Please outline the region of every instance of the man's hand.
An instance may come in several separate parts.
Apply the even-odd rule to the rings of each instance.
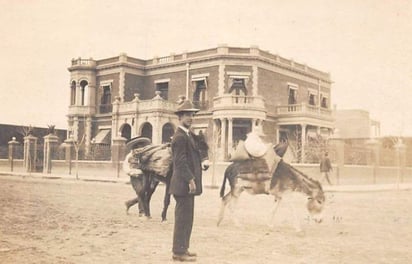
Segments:
[[[189,193],[191,194],[196,192],[196,185],[194,179],[191,179],[189,182]]]
[[[208,159],[204,160],[201,164],[203,170],[205,171],[209,168],[210,164]]]

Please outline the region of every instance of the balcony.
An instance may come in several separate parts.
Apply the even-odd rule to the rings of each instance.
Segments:
[[[288,123],[293,122],[299,119],[300,120],[304,119],[313,121],[318,120],[316,121],[321,121],[332,122],[333,120],[332,110],[325,108],[306,104],[305,102],[301,104],[295,104],[276,106],[276,113],[280,123]]]
[[[70,68],[69,66],[69,71],[84,69],[95,69],[96,65],[96,61],[92,59],[84,59],[79,58],[75,59],[72,59],[71,64]]]
[[[263,97],[259,96],[237,96],[229,94],[224,94],[226,95],[215,97],[213,100],[213,114],[215,118],[231,116],[238,118],[254,118],[265,119],[267,110],[265,109],[265,105]]]
[[[135,112],[142,113],[147,112],[151,113],[156,112],[166,112],[175,113],[177,106],[177,104],[173,102],[167,101],[159,97],[156,97],[150,100],[136,100],[128,102],[114,103],[113,112],[117,111],[121,114],[132,113],[137,113]]]

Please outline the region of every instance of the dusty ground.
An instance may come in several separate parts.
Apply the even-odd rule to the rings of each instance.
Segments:
[[[198,253],[198,263],[380,263],[410,263],[412,256],[412,193],[407,191],[348,193],[327,193],[328,202],[323,223],[318,225],[307,220],[303,197],[292,197],[290,201],[296,206],[305,231],[304,235],[296,234],[292,226],[292,220],[289,207],[283,204],[277,216],[275,229],[270,231],[266,224],[272,199],[268,196],[251,196],[243,193],[238,204],[238,212],[242,227],[238,228],[234,227],[229,217],[225,218],[220,227],[215,226],[220,202],[217,189],[206,189],[204,194],[196,200],[196,212],[191,249]],[[160,187],[153,197],[152,208],[153,217],[150,221],[138,217],[135,207],[131,209],[130,215],[125,214],[124,201],[132,197],[134,193],[130,185],[118,183],[107,183],[61,180],[51,180],[3,176],[0,179],[0,263],[171,263],[171,239],[172,235],[174,200],[169,209],[169,222],[160,223],[160,215],[164,186]]]

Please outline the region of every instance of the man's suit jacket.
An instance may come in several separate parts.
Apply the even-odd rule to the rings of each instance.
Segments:
[[[184,130],[178,127],[174,135],[171,143],[173,164],[173,173],[171,179],[170,188],[169,192],[174,195],[181,196],[189,195],[189,181],[194,178],[196,189],[195,195],[200,195],[202,192],[202,175],[200,154],[192,137],[187,134]]]

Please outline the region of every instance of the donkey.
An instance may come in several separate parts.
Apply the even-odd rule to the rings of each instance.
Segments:
[[[160,181],[166,185],[163,204],[163,209],[161,215],[163,221],[167,221],[167,211],[170,204],[170,195],[169,191],[170,181],[173,170],[172,166],[171,147],[169,143],[158,146],[154,146],[143,152],[141,152],[137,155],[140,160],[140,168],[143,173],[132,185],[137,195],[135,199],[132,200],[139,203],[139,215],[144,214],[147,218],[151,218],[150,207],[150,200]],[[202,169],[207,170],[209,166],[208,153],[209,147],[204,135],[201,130],[198,135],[192,134],[195,142],[199,151],[202,162]],[[160,170],[155,168],[160,163],[166,168]],[[126,210],[128,210],[133,204],[126,202]]]
[[[287,163],[280,159],[275,169],[271,170],[275,172],[265,174],[253,173],[254,177],[250,177],[251,173],[241,174],[246,162],[250,162],[246,166],[250,167],[251,160],[241,161],[237,161],[228,166],[225,172],[222,186],[220,191],[220,195],[222,202],[217,224],[218,226],[223,219],[225,209],[228,205],[233,212],[232,204],[236,204],[236,202],[242,192],[246,191],[251,194],[272,194],[275,198],[275,202],[272,209],[269,225],[272,229],[274,226],[274,217],[284,193],[288,191],[297,192],[302,192],[308,196],[308,201],[306,206],[313,220],[319,224],[322,220],[321,213],[324,207],[325,199],[321,184],[317,181],[312,179]],[[302,232],[301,227],[293,207],[292,208],[294,219],[296,232]],[[225,185],[227,179],[230,184],[230,192],[225,195]],[[237,219],[234,219],[236,225],[238,225]]]

